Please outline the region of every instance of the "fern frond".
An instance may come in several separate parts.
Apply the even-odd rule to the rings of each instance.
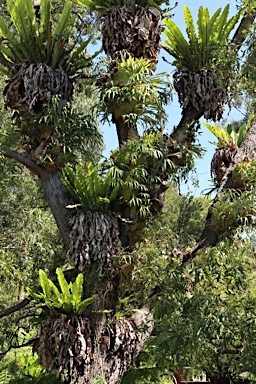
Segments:
[[[182,33],[178,27],[172,20],[168,19],[169,20],[164,20],[165,26],[166,24],[167,29],[164,30],[164,33],[167,37],[166,41],[162,44],[162,46],[166,51],[170,53],[176,58],[178,62],[181,58],[185,59],[185,58],[189,59],[190,52],[188,43],[185,39]]]
[[[229,6],[228,4],[222,12],[219,8],[210,19],[209,8],[198,7],[198,18],[197,22],[198,32],[196,33],[191,13],[188,7],[184,5],[184,16],[187,27],[188,43],[177,26],[172,20],[164,20],[166,27],[163,32],[167,37],[166,41],[161,45],[169,54],[175,58],[174,64],[177,66],[181,65],[193,71],[196,68],[202,68],[210,64],[212,59],[215,57],[217,49],[225,42],[236,23],[239,17],[239,14],[227,21]]]
[[[65,2],[62,13],[60,19],[55,28],[53,32],[53,38],[55,41],[59,39],[59,38],[64,32],[66,28],[66,27],[70,25],[70,21],[72,6],[72,2],[69,0]]]
[[[224,29],[222,33],[221,41],[224,42],[226,41],[231,32],[234,28],[238,21],[240,16],[239,12],[238,14],[234,16],[230,19],[228,21],[226,24]]]
[[[223,38],[222,37],[226,26],[228,14],[229,14],[229,5],[228,3],[217,20],[216,31],[217,29],[216,39],[221,42],[223,42]]]
[[[219,140],[218,145],[219,146],[225,146],[228,144],[231,137],[226,130],[214,124],[211,125],[207,123],[203,122],[202,124]]]
[[[200,53],[199,47],[199,43],[198,38],[196,33],[192,15],[188,7],[186,6],[184,6],[184,16],[187,27],[187,32],[190,43],[192,50],[191,54],[193,55],[195,60],[197,60],[198,57],[199,59],[199,51]]]
[[[69,298],[70,296],[70,292],[69,285],[66,280],[64,276],[63,272],[59,267],[58,269],[57,267],[56,272],[58,279],[59,284],[63,294],[64,294],[65,298]]]

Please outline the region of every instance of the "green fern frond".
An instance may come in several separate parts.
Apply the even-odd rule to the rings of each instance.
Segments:
[[[53,31],[52,28],[53,23],[51,19],[51,4],[50,0],[41,0],[40,5],[40,20],[35,19],[34,5],[33,0],[18,0],[14,2],[11,0],[7,0],[7,7],[12,24],[10,29],[9,21],[0,16],[0,36],[2,39],[0,49],[6,59],[14,65],[26,62],[35,64],[44,63],[54,68],[61,67],[65,70],[69,76],[73,76],[79,71],[88,66],[96,55],[89,57],[84,57],[84,52],[91,38],[81,44],[71,45],[75,48],[70,48],[69,40],[74,37],[73,31],[76,19],[76,15],[72,11],[72,1],[69,0],[64,3],[59,19]]]
[[[47,278],[46,273],[42,270],[39,271],[39,279],[40,283],[43,293],[39,293],[35,292],[29,288],[26,288],[27,292],[38,305],[45,309],[45,305],[51,312],[55,313],[56,310],[68,314],[73,314],[80,315],[84,312],[85,308],[96,300],[99,295],[95,294],[88,298],[83,301],[83,275],[81,274],[78,275],[74,283],[68,283],[65,278],[63,271],[59,267],[56,270],[58,281],[61,291],[56,286],[51,279]]]
[[[192,48],[193,54],[195,56],[195,60],[198,56],[199,58],[199,43],[198,38],[196,34],[195,26],[194,24],[192,15],[188,7],[186,6],[184,6],[184,16],[187,27],[187,33],[188,35],[191,48]]]
[[[215,124],[211,125],[203,122],[202,124],[207,127],[207,128],[218,140],[217,146],[221,147],[224,146],[224,147],[230,145],[228,144],[233,144],[237,146],[238,147],[240,147],[244,140],[246,136],[246,134],[251,125],[251,121],[252,121],[254,117],[254,113],[252,113],[249,118],[246,127],[243,123],[237,132],[233,129],[232,124],[228,125],[226,129],[224,128],[219,127]]]
[[[175,60],[174,60],[173,64],[177,66],[183,66],[193,71],[195,69],[201,69],[210,65],[213,58],[216,57],[216,53],[225,43],[238,20],[239,14],[228,20],[229,6],[228,4],[223,10],[218,9],[211,18],[210,16],[208,8],[199,7],[197,24],[198,30],[196,33],[192,16],[190,10],[186,5],[184,8],[184,16],[187,28],[188,42],[185,38],[176,24],[171,19],[164,20],[165,26],[164,33],[167,37],[162,46]]]
[[[107,171],[105,178],[101,177],[94,166],[90,162],[87,167],[87,171],[85,172],[81,165],[77,165],[75,171],[66,165],[63,174],[63,181],[67,188],[70,192],[75,201],[80,204],[83,208],[92,210],[97,211],[107,211],[111,209],[111,207],[115,201],[119,188],[119,184],[112,185],[111,175]]]
[[[116,56],[114,62],[115,71],[111,75],[110,79],[105,84],[101,91],[101,107],[103,111],[103,118],[107,119],[111,112],[117,120],[122,115],[127,123],[132,125],[139,122],[143,125],[146,123],[152,126],[157,126],[164,118],[165,114],[163,104],[166,103],[170,95],[170,86],[166,76],[163,74],[152,76],[152,64],[144,58],[136,59],[125,51],[121,51]]]
[[[181,63],[183,59],[185,59],[189,54],[190,56],[189,46],[188,42],[185,39],[182,33],[179,28],[173,21],[169,19],[165,19],[164,22],[167,28],[167,29],[164,30],[164,33],[167,37],[166,41],[162,45],[163,48],[169,53],[173,56],[175,57],[176,61],[177,64]]]

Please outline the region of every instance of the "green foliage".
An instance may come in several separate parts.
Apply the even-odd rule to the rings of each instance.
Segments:
[[[104,178],[101,177],[92,163],[87,163],[87,172],[85,173],[81,165],[77,165],[74,172],[67,164],[65,167],[63,173],[63,181],[75,201],[85,209],[89,209],[95,211],[110,211],[115,202],[117,194],[119,188],[119,184],[114,185],[111,177],[111,173],[107,172]]]
[[[131,208],[131,217],[136,218],[140,217],[145,219],[150,213],[152,204],[154,203],[154,199],[151,199],[150,192],[163,182],[167,183],[174,167],[172,163],[171,158],[168,153],[168,140],[159,132],[146,132],[141,140],[132,139],[128,141],[126,147],[113,151],[110,159],[106,164],[114,185],[120,185],[118,193],[120,204],[128,204]]]
[[[104,378],[102,377],[98,377],[96,378],[91,380],[90,383],[91,384],[107,384]]]
[[[173,171],[173,165],[168,154],[168,143],[161,133],[148,132],[144,134],[142,139],[139,141],[135,139],[128,141],[126,147],[113,151],[111,157],[103,166],[106,171],[104,177],[100,176],[95,167],[90,162],[87,166],[86,174],[80,164],[77,166],[75,172],[66,164],[63,174],[63,181],[73,197],[74,201],[86,209],[101,211],[112,210],[118,212],[121,206],[125,204],[131,207],[131,218],[144,218],[150,214],[154,200],[149,193],[163,182],[166,183]]]
[[[95,11],[101,14],[107,11],[108,9],[119,8],[120,8],[127,4],[127,0],[76,0],[78,4],[88,7],[91,11]],[[140,6],[146,8],[151,8],[149,7],[157,8],[160,12],[161,10],[162,12],[161,7],[163,4],[168,6],[170,1],[166,0],[136,0],[136,4]]]
[[[38,305],[44,309],[48,308],[51,312],[55,313],[57,309],[57,311],[68,314],[72,314],[81,315],[84,311],[86,307],[96,300],[98,296],[96,294],[82,301],[83,291],[83,274],[79,274],[76,279],[74,283],[69,283],[67,282],[61,269],[57,267],[56,272],[58,278],[58,282],[61,290],[61,292],[57,287],[52,281],[53,280],[48,279],[46,273],[42,270],[39,271],[39,277],[40,285],[42,289],[43,293],[37,293],[31,289],[27,287],[27,291],[32,298]]]
[[[211,223],[210,225],[218,230],[220,234],[224,235],[227,230],[229,231],[242,225],[246,225],[252,220],[250,220],[255,214],[254,188],[247,189],[247,190],[242,192],[234,190],[230,190],[226,192],[221,197],[218,203],[214,205],[212,214]],[[254,181],[255,179],[255,169],[254,171]]]
[[[74,28],[76,17],[72,12],[72,1],[65,1],[62,11],[56,24],[52,21],[51,0],[41,0],[40,5],[40,22],[35,16],[34,5],[33,0],[18,0],[14,2],[11,0],[7,0],[7,7],[10,17],[12,25],[9,25],[9,21],[0,16],[0,35],[2,39],[0,49],[7,60],[12,64],[21,64],[25,62],[38,64],[45,63],[53,68],[62,67],[71,76],[81,69],[87,67],[98,53],[91,57],[86,57],[82,54],[87,47],[92,38],[91,37],[79,45],[70,46],[69,42],[74,32]]]
[[[184,67],[192,71],[197,69],[208,68],[213,66],[213,59],[217,57],[218,53],[227,42],[228,37],[238,20],[239,14],[228,20],[229,6],[228,4],[221,13],[221,7],[210,18],[208,8],[199,7],[197,24],[198,28],[197,34],[196,31],[191,12],[187,6],[184,6],[184,16],[187,28],[188,42],[185,38],[177,25],[170,19],[163,20],[166,26],[164,33],[167,37],[166,41],[161,45],[169,54],[175,58],[173,64],[178,67]]]
[[[180,250],[188,250],[194,246],[203,229],[204,221],[210,201],[209,197],[194,197],[190,195],[181,195],[175,185],[171,184],[165,195],[165,201],[162,213],[151,221],[147,221],[141,237],[141,241],[136,245],[136,249],[133,255],[133,264],[132,281],[129,280],[129,292],[133,292],[132,304],[126,303],[126,310],[137,301],[148,300],[148,296],[156,290],[155,294],[151,299],[151,305],[156,311],[156,321],[160,315],[162,320],[156,322],[156,327],[150,340],[150,346],[145,346],[132,367],[123,379],[124,383],[137,383],[142,384],[156,383],[163,384],[172,383],[172,377],[173,367],[168,367],[168,361],[157,363],[158,357],[158,328],[162,324],[160,332],[164,331],[167,338],[170,327],[169,319],[173,310],[178,310],[179,306],[179,299],[180,291],[185,284],[182,278],[182,271],[177,265],[180,261],[180,252],[176,252],[177,248]],[[176,301],[174,304],[174,300],[170,293],[172,291]],[[121,293],[125,292],[125,288],[121,287]],[[122,310],[122,306],[120,302],[121,308],[117,310]],[[164,327],[169,327],[167,331]],[[166,296],[166,300],[162,299]]]
[[[52,373],[48,373],[46,369],[43,369],[39,363],[37,354],[31,355],[26,354],[21,356],[19,361],[20,367],[18,371],[10,381],[4,383],[7,384],[30,384],[28,383],[35,384],[60,384],[61,382],[60,378],[56,378],[56,374]]]
[[[255,301],[255,262],[254,257],[255,249],[250,243],[250,239],[238,232],[235,236],[220,243],[218,247],[201,253],[196,260],[184,269],[166,269],[165,289],[156,301],[157,314],[162,319],[157,325],[155,331],[155,337],[151,339],[151,344],[149,348],[156,356],[155,364],[164,369],[181,369],[183,373],[193,376],[204,371],[211,373],[217,372],[225,377],[231,377],[234,383],[240,378],[242,373],[246,372],[255,375],[255,365],[251,363],[255,354],[254,350],[251,346],[251,338],[254,331],[255,317],[254,305]]]
[[[238,130],[233,128],[232,124],[230,124],[225,128],[218,127],[218,126],[214,124],[212,125],[203,122],[202,124],[218,139],[218,141],[216,145],[219,147],[225,147],[229,145],[233,145],[237,147],[239,147],[243,142],[245,138],[247,132],[251,125],[252,121],[254,117],[254,113],[252,113],[249,117],[248,121],[247,121],[246,125],[242,124],[238,129]]]
[[[162,105],[167,104],[170,97],[170,83],[164,74],[156,75],[152,75],[153,71],[153,65],[147,60],[143,58],[139,59],[135,59],[132,55],[125,51],[121,51],[116,54],[116,58],[113,64],[114,70],[106,79],[106,81],[101,91],[101,102],[100,106],[103,112],[104,119],[106,119],[111,112],[116,119],[121,116],[133,126],[138,122],[147,128],[160,126],[165,118],[165,112]]]
[[[97,123],[90,110],[87,115],[74,105],[62,99],[58,96],[53,96],[44,107],[44,114],[38,121],[38,117],[30,117],[27,123],[23,115],[22,112],[15,114],[15,121],[21,126],[23,135],[25,136],[26,142],[33,146],[38,147],[40,140],[40,131],[38,127],[42,130],[45,126],[49,132],[47,140],[47,150],[37,162],[43,163],[48,160],[49,153],[51,153],[51,159],[55,161],[59,169],[63,167],[65,163],[75,161],[77,157],[89,160],[94,160],[94,153],[101,150],[103,146],[102,140],[102,136],[98,128]]]

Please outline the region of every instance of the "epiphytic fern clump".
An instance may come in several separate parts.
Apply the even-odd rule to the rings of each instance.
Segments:
[[[213,121],[220,120],[223,114],[225,104],[228,104],[231,108],[231,96],[221,85],[219,81],[219,70],[203,68],[197,71],[191,71],[185,68],[183,68],[174,73],[174,86],[178,94],[179,101],[182,107],[185,108],[189,105],[191,105],[198,110],[204,110],[204,117],[207,119],[213,119]]]
[[[166,10],[161,8],[163,4],[169,6],[169,0],[136,0],[134,6],[129,6],[125,0],[108,0],[104,1],[98,0],[77,0],[77,2],[86,6],[98,13],[98,19],[101,25],[102,39],[103,48],[106,54],[112,57],[116,52],[124,49],[133,54],[135,58],[145,58],[157,64],[158,59],[157,56],[160,49],[160,37],[162,29],[161,23],[162,15]]]
[[[5,91],[5,103],[9,108],[26,111],[33,115],[38,109],[42,114],[42,106],[50,100],[52,96],[59,95],[63,100],[70,101],[73,93],[72,77],[90,64],[92,57],[88,57],[85,52],[90,39],[81,43],[77,41],[70,43],[74,36],[74,28],[76,20],[76,16],[73,12],[71,0],[66,1],[58,15],[58,21],[53,21],[53,11],[50,0],[40,0],[40,19],[36,18],[33,0],[18,0],[14,2],[10,0],[6,2],[10,18],[0,17],[0,51],[4,57],[6,69],[0,68],[9,78]]]
[[[17,109],[20,111],[26,111],[33,115],[43,115],[43,106],[54,96],[59,95],[62,100],[69,101],[71,100],[73,91],[73,84],[69,79],[65,71],[61,68],[52,69],[49,65],[41,63],[39,64],[29,64],[25,63],[20,66],[20,68],[16,67],[6,86],[4,91],[5,101],[5,106],[13,109]]]
[[[71,221],[70,244],[68,255],[68,259],[71,264],[76,266],[81,271],[90,266],[92,262],[97,261],[100,265],[111,266],[111,256],[115,254],[120,250],[121,244],[119,238],[118,220],[110,213],[105,212],[89,211],[85,212],[81,210]]]
[[[170,99],[170,92],[169,79],[162,74],[158,75],[152,75],[154,66],[148,60],[143,58],[137,59],[126,51],[120,51],[114,57],[112,64],[111,75],[104,76],[102,79],[104,85],[101,91],[101,104],[105,119],[111,113],[115,122],[121,115],[129,125],[134,126],[138,122],[147,127],[151,126],[156,127],[165,117],[165,112],[163,106]]]
[[[227,128],[223,128],[219,127],[214,124],[212,125],[203,123],[211,133],[215,135],[218,140],[216,149],[211,162],[211,176],[215,183],[219,185],[228,169],[234,160],[236,154],[238,149],[243,142],[253,119],[254,115],[252,114],[249,118],[247,124],[241,126],[237,131],[231,126],[233,125],[228,125]]]
[[[127,8],[127,6],[123,6],[122,8],[109,10],[104,13],[101,18],[101,28],[103,39],[103,48],[106,54],[111,56],[118,51],[125,49],[131,53],[137,58],[144,58],[150,60],[156,64],[158,60],[158,55],[160,48],[161,20],[161,14],[156,8],[155,11],[136,6],[136,11],[135,15],[132,15]]]
[[[191,12],[186,5],[184,8],[184,15],[187,27],[188,41],[187,41],[178,27],[171,19],[165,19],[166,28],[164,32],[168,39],[161,46],[175,59],[173,63],[176,67],[174,78],[174,85],[178,93],[180,103],[183,108],[192,107],[203,112],[206,119],[220,120],[223,113],[223,108],[226,103],[230,104],[231,98],[229,93],[230,81],[230,77],[222,76],[222,57],[221,53],[223,49],[228,42],[228,38],[240,15],[237,15],[228,20],[229,6],[228,4],[222,12],[219,8],[211,18],[208,9],[201,7],[199,8],[197,25],[198,25],[198,34],[196,31]]]

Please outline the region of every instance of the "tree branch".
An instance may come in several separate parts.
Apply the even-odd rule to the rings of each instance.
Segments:
[[[32,339],[20,345],[11,345],[6,349],[8,350],[6,350],[0,354],[0,357],[2,357],[6,355],[10,350],[14,349],[18,349],[24,347],[33,345],[34,343],[37,339],[35,338]]]
[[[38,165],[32,160],[28,157],[15,151],[8,148],[3,148],[1,151],[2,155],[3,155],[6,157],[11,158],[24,165],[28,168],[30,169],[37,174],[37,175],[42,176],[44,172],[44,169]]]
[[[182,157],[173,157],[172,160],[175,164],[182,166],[186,165],[186,150],[190,149],[192,143],[194,139],[194,134],[191,129],[193,124],[199,120],[203,116],[204,112],[203,108],[198,110],[189,104],[182,112],[182,116],[180,121],[178,125],[174,130],[170,138],[176,141],[178,145],[182,145],[184,148],[184,153]],[[254,14],[245,14],[240,23],[232,39],[230,44],[233,48],[234,45],[237,51],[240,49],[247,36],[246,29],[250,28],[256,16],[254,12]]]
[[[254,21],[256,16],[255,12],[252,14],[248,14],[246,13],[241,20],[241,21],[232,39],[231,43],[235,46],[238,51],[240,47],[241,47],[247,36],[247,28],[252,26],[253,22]]]
[[[219,240],[219,234],[217,229],[211,225],[212,214],[214,206],[218,203],[225,190],[230,189],[235,187],[232,180],[232,171],[243,161],[249,159],[255,158],[256,148],[256,117],[255,117],[247,134],[244,141],[238,149],[233,161],[228,168],[224,176],[221,184],[213,201],[213,202],[209,208],[204,229],[197,244],[192,251],[183,255],[182,265],[192,260],[196,257],[198,251],[206,248],[215,246]]]
[[[20,302],[19,303],[0,312],[0,318],[2,318],[11,314],[18,311],[26,306],[30,303],[30,300],[26,298]]]

